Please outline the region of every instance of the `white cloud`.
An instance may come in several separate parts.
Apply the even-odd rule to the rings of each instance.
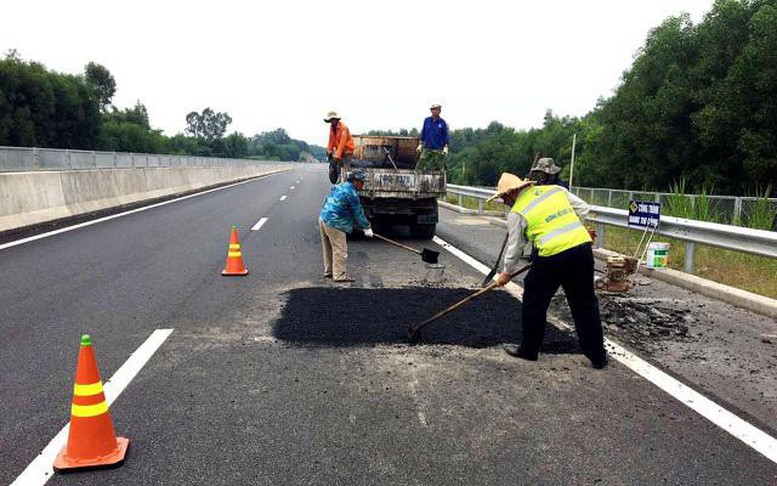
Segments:
[[[30,0],[5,4],[0,38],[0,53],[16,48],[23,58],[38,61],[59,72],[80,73],[90,60],[107,66],[119,85],[113,104],[127,108],[139,100],[148,108],[152,124],[171,135],[184,130],[186,113],[208,107],[231,114],[234,123],[228,128],[249,135],[283,126],[293,137],[323,146],[327,133],[322,117],[330,109],[338,110],[353,132],[419,127],[432,101],[443,104],[443,115],[453,128],[484,127],[492,120],[521,129],[540,126],[546,108],[560,115],[582,116],[592,109],[598,97],[610,95],[649,31],[669,16],[688,11],[695,23],[710,9],[714,0],[547,0],[543,2],[482,0],[478,2],[408,1],[380,2],[345,0],[334,2],[287,0],[283,2],[136,1],[119,4],[91,0],[73,3],[50,0]]]

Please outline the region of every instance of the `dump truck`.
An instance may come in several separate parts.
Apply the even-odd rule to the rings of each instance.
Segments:
[[[438,219],[438,210],[437,199],[446,194],[446,170],[426,171],[416,170],[418,137],[354,135],[355,150],[350,164],[351,168],[358,168],[364,171],[366,177],[363,189],[358,193],[366,216],[378,229],[394,225],[408,225],[411,237],[419,239],[430,239],[434,236]],[[341,167],[340,180],[345,180],[348,167]]]

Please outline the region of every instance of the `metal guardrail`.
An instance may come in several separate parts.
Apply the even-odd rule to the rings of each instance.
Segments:
[[[0,172],[95,169],[120,168],[177,167],[214,167],[212,166],[263,164],[268,161],[178,155],[96,151],[27,147],[14,147],[0,146]]]
[[[484,201],[493,195],[496,189],[491,188],[467,186],[463,186],[451,184],[447,184],[447,192],[458,196],[458,205],[463,207],[463,197],[470,197],[477,198],[478,202],[478,214],[482,215],[484,209],[483,207]]]
[[[631,200],[651,201],[660,203],[665,207],[685,199],[692,210],[706,213],[714,216],[719,223],[738,225],[742,222],[748,223],[758,210],[759,205],[763,211],[764,205],[768,206],[773,214],[777,214],[777,198],[714,195],[710,194],[678,194],[663,192],[634,191],[605,188],[575,187],[570,190],[590,204],[605,206],[612,208],[622,208],[627,206]]]
[[[773,258],[777,258],[777,232],[754,229],[667,216],[661,216],[660,223],[656,233],[686,242],[684,272],[693,274],[696,243]],[[605,224],[639,231],[643,230],[629,227],[627,210],[592,205],[587,220],[597,222],[597,246],[603,246],[605,239]],[[478,199],[479,209],[478,213],[483,215],[483,201],[495,193],[495,189],[489,188],[462,186],[448,184],[447,193],[459,195],[459,206],[463,197],[473,197]]]
[[[777,258],[777,232],[767,231],[680,218],[669,216],[661,216],[659,226],[655,233],[678,239],[686,242],[684,272],[693,273],[694,267],[695,247],[696,243],[773,258]],[[591,211],[587,217],[587,221],[593,221],[597,223],[597,241],[599,245],[604,245],[604,225],[610,225],[629,229],[628,222],[628,211],[600,206],[591,206]]]

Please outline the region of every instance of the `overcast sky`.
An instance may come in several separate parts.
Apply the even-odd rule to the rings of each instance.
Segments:
[[[118,83],[113,105],[123,109],[141,101],[148,109],[152,126],[172,135],[184,131],[186,113],[210,107],[234,118],[227,131],[239,131],[248,136],[282,127],[294,138],[325,146],[328,131],[322,120],[327,111],[336,109],[354,134],[374,129],[419,128],[431,102],[443,104],[442,115],[452,128],[482,128],[495,120],[520,130],[540,126],[547,108],[559,115],[582,116],[593,108],[598,98],[610,96],[650,30],[669,17],[686,11],[697,24],[712,6],[714,0],[534,0],[427,1],[277,0],[264,2],[141,0],[129,2],[38,0],[4,2],[0,28],[0,54],[16,48],[22,58],[43,63],[49,69],[77,75],[90,60],[106,66]]]

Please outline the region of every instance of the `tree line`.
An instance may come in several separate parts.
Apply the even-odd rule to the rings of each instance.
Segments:
[[[538,152],[564,163],[563,177],[568,177],[573,134],[577,134],[574,185],[642,190],[664,190],[684,180],[690,192],[763,196],[777,185],[777,2],[773,0],[717,0],[702,21],[694,25],[687,14],[669,18],[651,31],[612,97],[600,100],[592,111],[580,118],[557,116],[548,110],[542,128],[517,131],[495,122],[481,130],[463,129],[452,132],[449,164],[454,182],[494,186],[501,171],[508,170],[524,176]]]
[[[209,107],[185,115],[187,126],[184,133],[168,136],[151,126],[147,108],[139,101],[131,108],[120,109],[110,104],[117,88],[115,80],[106,67],[90,62],[80,75],[64,74],[49,70],[40,63],[23,60],[16,51],[10,51],[0,62],[0,145],[166,154],[191,155],[232,158],[256,158],[266,160],[304,160],[324,158],[326,150],[289,137],[283,129],[247,137],[240,132],[226,133],[232,119],[228,113],[215,111]]]

